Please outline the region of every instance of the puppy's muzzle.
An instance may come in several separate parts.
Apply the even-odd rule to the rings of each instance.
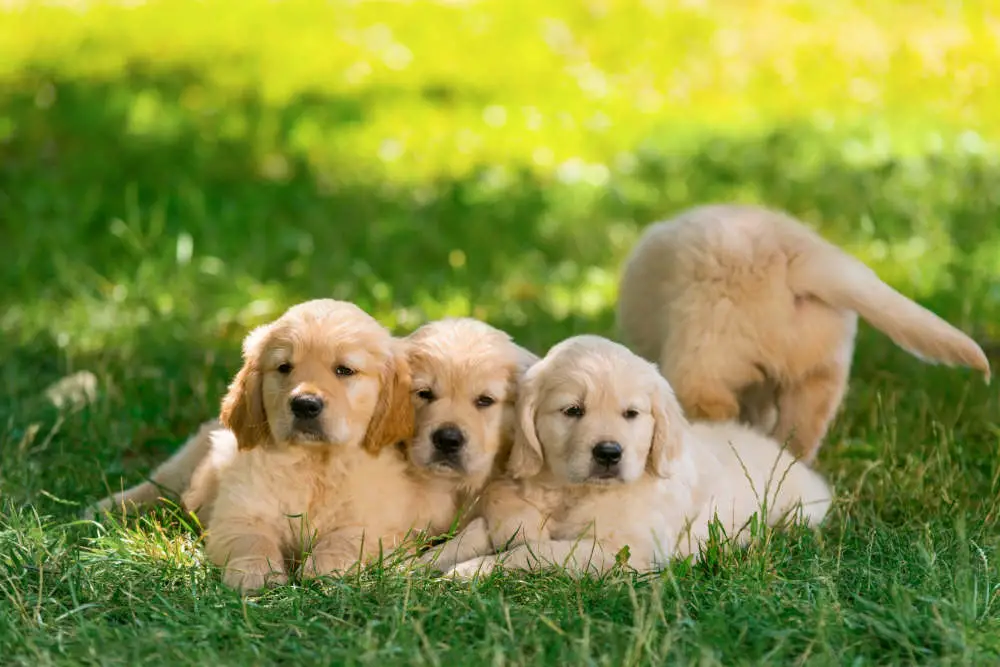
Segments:
[[[436,457],[440,459],[452,460],[457,458],[458,454],[465,445],[467,441],[467,437],[463,430],[453,424],[446,424],[432,431],[431,437],[431,441],[435,449]]]
[[[292,413],[296,419],[306,421],[316,419],[322,412],[324,408],[324,402],[322,398],[313,394],[301,394],[292,398],[290,402],[290,408]]]

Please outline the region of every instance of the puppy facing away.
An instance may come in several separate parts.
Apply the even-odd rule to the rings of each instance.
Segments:
[[[910,353],[925,361],[972,367],[990,377],[990,366],[981,348],[965,334],[888,286],[866,265],[826,241],[802,223],[781,212],[751,206],[713,205],[698,207],[647,228],[625,262],[619,290],[618,321],[625,342],[646,359],[654,361],[673,386],[687,415],[694,420],[742,420],[788,444],[793,454],[811,464],[846,391],[853,354],[858,314]]]
[[[797,514],[812,525],[823,521],[831,501],[830,489],[819,474],[795,460],[774,441],[736,422],[689,424],[665,379],[647,362],[615,342],[587,334],[562,341],[526,373],[518,400],[519,428],[504,477],[487,484],[481,502],[482,521],[469,525],[467,532],[484,532],[496,553],[467,559],[468,551],[456,548],[438,567],[463,576],[489,570],[501,562],[508,568],[529,569],[561,565],[572,572],[607,571],[627,545],[629,565],[640,571],[657,569],[674,557],[697,553],[698,545],[708,538],[710,522],[717,516],[729,536],[740,542],[747,540],[745,526],[757,511],[772,527]],[[471,544],[482,538],[466,536]]]

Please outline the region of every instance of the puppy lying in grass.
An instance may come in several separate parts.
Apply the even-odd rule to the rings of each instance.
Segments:
[[[398,524],[426,530],[432,535],[444,533],[467,514],[468,507],[497,466],[505,462],[513,435],[515,390],[525,369],[538,358],[513,342],[508,334],[476,320],[461,318],[428,323],[406,338],[393,343],[412,379],[409,392],[403,392],[411,415],[416,411],[415,429],[397,431],[403,449],[378,455],[386,458],[367,467],[376,477],[363,479],[389,513],[405,517]],[[221,481],[227,478],[238,455],[237,435],[217,419],[206,423],[176,454],[154,471],[149,480],[105,499],[87,512],[89,516],[118,507],[128,510],[158,503],[166,496],[179,496],[184,507],[194,512],[210,535],[216,527],[215,510]],[[364,525],[369,535],[378,525]],[[400,466],[406,472],[400,481]]]
[[[434,517],[415,516],[411,509],[420,492],[406,475],[406,465],[394,447],[412,433],[413,415],[410,403],[410,371],[402,348],[378,322],[352,303],[318,299],[294,306],[277,320],[250,333],[244,343],[244,362],[222,403],[220,419],[239,451],[226,457],[226,464],[202,476],[206,483],[192,485],[183,496],[185,506],[207,508],[206,555],[223,570],[224,583],[243,591],[254,591],[269,583],[285,583],[294,563],[301,562],[303,577],[341,572],[400,543],[415,524]]]
[[[989,382],[990,366],[981,348],[965,334],[885,284],[870,268],[826,241],[802,223],[782,213],[752,206],[714,205],[694,208],[672,219],[648,227],[625,262],[619,290],[618,319],[625,341],[642,356],[656,363],[673,386],[686,413],[694,420],[741,420],[789,445],[791,452],[805,462],[812,463],[847,388],[859,314],[903,348],[925,361],[968,366],[982,372]]]
[[[435,567],[464,577],[489,570],[502,562],[506,568],[529,569],[560,566],[574,572],[609,570],[627,545],[629,566],[641,571],[657,569],[674,557],[695,554],[708,537],[710,523],[717,516],[730,538],[746,541],[746,526],[756,512],[771,527],[799,515],[808,525],[821,523],[831,503],[830,488],[818,473],[797,462],[774,441],[736,422],[689,424],[667,383],[654,366],[615,342],[595,336],[577,336],[558,344],[526,374],[518,402],[519,428],[505,476],[488,484],[480,501],[481,517],[469,525],[459,541],[447,544],[435,553]]]
[[[427,502],[441,504],[443,496],[450,499],[449,511],[460,529],[469,518],[473,503],[487,482],[498,475],[506,463],[513,441],[516,425],[515,405],[521,380],[528,368],[539,360],[536,355],[515,343],[507,333],[473,318],[450,318],[425,324],[405,339],[408,360],[412,373],[412,395],[415,413],[415,430],[405,449],[414,475],[429,492],[438,492]]]

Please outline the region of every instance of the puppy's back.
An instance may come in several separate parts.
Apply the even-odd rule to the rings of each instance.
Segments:
[[[713,205],[694,208],[668,221],[648,227],[625,262],[620,287],[617,318],[622,335],[638,354],[659,365],[683,394],[688,374],[718,374],[748,386],[761,381],[760,368],[769,376],[783,377],[799,358],[814,359],[837,347],[844,336],[853,337],[856,315],[840,312],[818,301],[797,299],[788,283],[791,256],[807,244],[813,232],[785,214],[757,207],[732,205]]]
[[[762,207],[722,204],[696,207],[646,229],[626,261],[621,280],[618,313],[619,326],[625,339],[644,357],[669,367],[675,364],[660,357],[674,350],[679,356],[718,345],[745,345],[747,355],[756,356],[769,373],[794,375],[854,337],[858,313],[904,349],[927,362],[963,365],[982,371],[988,382],[991,366],[979,346],[964,333],[885,284],[870,268],[821,237],[818,233],[786,213]]]

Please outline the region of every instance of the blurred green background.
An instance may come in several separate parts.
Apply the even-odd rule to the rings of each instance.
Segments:
[[[540,351],[566,335],[587,331],[612,334],[618,265],[643,225],[692,204],[723,200],[755,201],[790,210],[869,263],[890,282],[984,339],[995,335],[1000,291],[1000,169],[996,144],[1000,124],[1000,10],[992,3],[725,1],[287,2],[6,2],[0,10],[0,313],[4,489],[44,504],[41,489],[76,500],[102,492],[104,475],[141,471],[216,408],[221,390],[238,363],[238,341],[248,328],[309,297],[332,296],[356,301],[399,332],[445,314],[487,318]],[[78,369],[95,372],[101,388],[90,410],[63,418],[56,433],[41,388]],[[895,363],[914,373],[934,373],[875,337],[863,338],[857,368],[862,384]]]

